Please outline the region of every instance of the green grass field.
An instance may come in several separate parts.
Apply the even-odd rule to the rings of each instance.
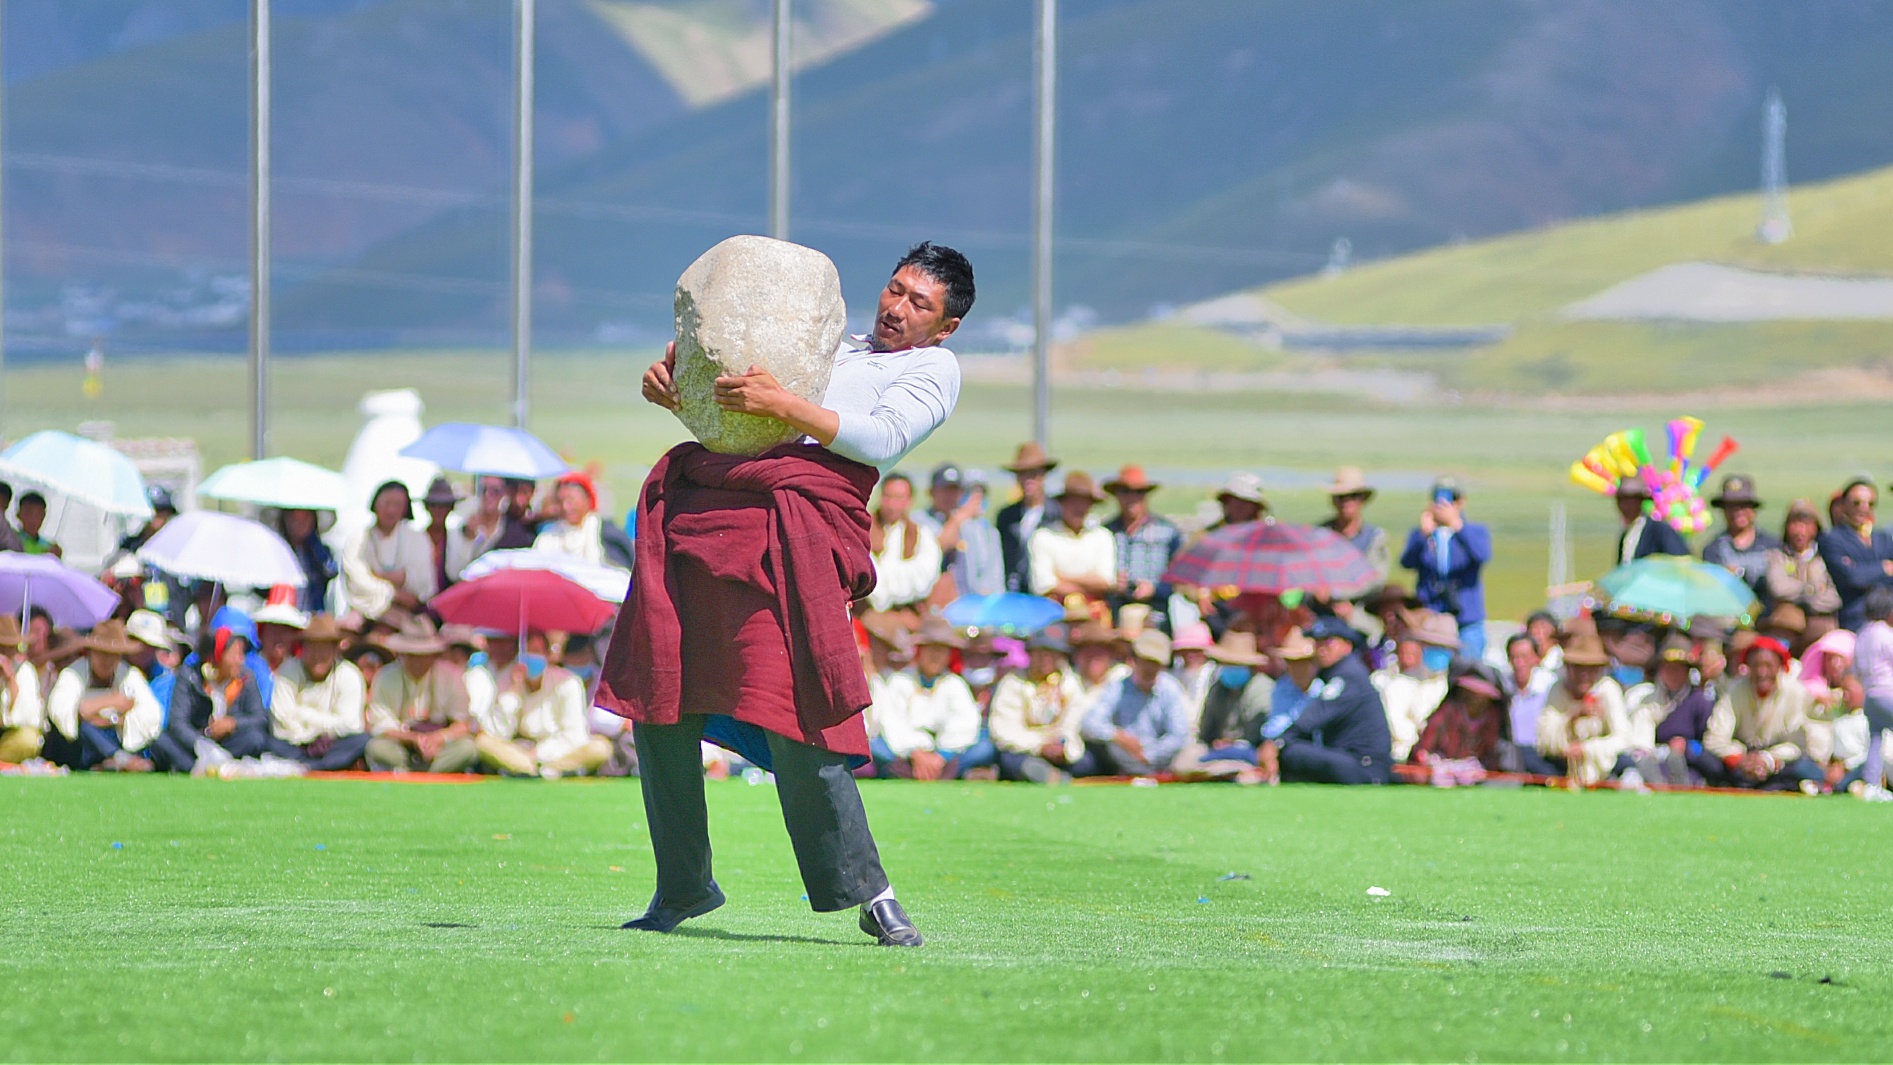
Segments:
[[[1893,1057],[1893,823],[1880,808],[1834,799],[1465,790],[867,784],[865,791],[886,864],[929,943],[917,952],[875,948],[845,916],[808,913],[770,786],[711,785],[713,829],[728,906],[669,938],[617,930],[649,897],[650,861],[635,782],[437,786],[321,781],[242,782],[81,777],[0,781],[5,892],[0,892],[0,1056],[8,1060],[735,1060],[1883,1060]]]

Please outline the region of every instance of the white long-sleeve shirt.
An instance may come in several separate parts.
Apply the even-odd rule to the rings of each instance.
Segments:
[[[838,414],[837,434],[829,449],[837,455],[889,471],[948,418],[957,403],[961,380],[957,358],[951,350],[938,346],[889,352],[873,352],[862,335],[846,339],[838,352],[821,406]]]
[[[556,667],[548,667],[537,690],[506,684],[497,690],[486,722],[482,723],[483,731],[502,740],[510,741],[521,740],[535,744],[536,756],[541,763],[554,762],[583,746],[590,740],[585,683],[576,675]]]
[[[1117,570],[1116,538],[1111,531],[1088,519],[1084,529],[1076,534],[1062,521],[1041,526],[1031,533],[1028,544],[1032,590],[1037,595],[1047,595],[1061,579],[1096,578],[1115,586]]]
[[[886,528],[882,551],[873,556],[877,584],[867,600],[872,609],[882,611],[926,599],[941,575],[943,556],[936,537],[925,525],[905,520]],[[916,547],[912,557],[904,557],[906,535],[909,527],[915,530]]]
[[[341,564],[350,604],[369,617],[378,617],[392,605],[395,588],[381,574],[402,571],[404,588],[425,603],[439,591],[432,542],[425,531],[408,522],[402,522],[387,536],[382,536],[373,524],[364,530],[344,553]]]
[[[359,668],[345,659],[336,661],[322,681],[311,680],[301,659],[289,659],[275,673],[270,707],[272,731],[278,738],[296,745],[308,744],[325,735],[336,736],[356,735],[366,730],[367,683]]]
[[[979,708],[966,682],[957,674],[945,673],[937,677],[930,688],[924,685],[916,672],[905,669],[888,679],[886,706],[881,708],[876,722],[882,739],[897,756],[906,757],[916,750],[955,752],[964,750],[977,741],[980,722]]]
[[[595,512],[587,515],[576,527],[562,520],[548,524],[540,531],[533,544],[533,550],[565,555],[595,565],[605,565],[605,560],[602,545],[602,518]]]
[[[1067,669],[1036,682],[1021,672],[1009,673],[999,681],[992,698],[988,724],[990,736],[995,746],[1003,751],[1037,755],[1048,744],[1061,743],[1067,760],[1074,761],[1085,753],[1081,729],[1086,704],[1083,691],[1075,675]]]
[[[5,683],[0,683],[0,728],[28,728],[42,732],[47,728],[45,709],[40,688],[38,671],[28,662],[22,660],[15,663],[14,682],[11,691]]]
[[[83,657],[59,674],[46,701],[46,714],[51,723],[68,740],[78,738],[81,716],[79,710],[81,702],[89,696],[113,693],[129,696],[134,705],[118,719],[117,730],[122,747],[129,752],[141,751],[157,738],[163,728],[163,713],[142,672],[121,661],[110,684],[94,684],[88,659]]]

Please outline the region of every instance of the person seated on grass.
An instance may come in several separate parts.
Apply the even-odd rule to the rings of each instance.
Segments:
[[[1277,681],[1267,670],[1271,664],[1268,655],[1257,649],[1253,632],[1229,630],[1206,651],[1213,675],[1203,699],[1195,737],[1173,761],[1173,770],[1180,773],[1202,771],[1232,774],[1255,764],[1262,728],[1270,715],[1272,695]]]
[[[347,770],[363,758],[369,742],[365,717],[367,683],[360,670],[341,656],[341,644],[346,634],[333,617],[321,613],[311,618],[301,632],[301,656],[287,659],[276,673],[270,713],[272,733],[280,741],[295,747],[300,760],[311,769],[323,771]]]
[[[1546,776],[1554,775],[1556,769],[1536,750],[1537,727],[1550,691],[1560,682],[1560,670],[1545,668],[1537,639],[1527,631],[1513,634],[1504,645],[1509,668],[1502,678],[1502,690],[1507,692],[1503,757],[1504,771]]]
[[[969,685],[949,668],[954,650],[964,647],[964,639],[943,618],[927,617],[915,633],[912,666],[895,675],[888,685],[888,700],[877,716],[878,735],[870,742],[874,760],[882,776],[928,781],[958,777],[964,755],[977,754],[980,726],[980,712]]]
[[[40,554],[62,557],[64,552],[58,544],[41,535],[44,521],[47,515],[47,502],[44,496],[36,491],[28,491],[19,498],[16,512],[20,550],[28,554]]]
[[[1028,666],[1024,672],[1009,673],[999,680],[992,697],[989,728],[1002,780],[1057,783],[1070,775],[1087,775],[1093,767],[1081,734],[1083,693],[1068,660],[1071,649],[1062,626],[1054,626],[1027,639]]]
[[[1583,787],[1598,784],[1609,777],[1632,740],[1631,729],[1621,686],[1607,674],[1611,659],[1595,631],[1581,630],[1566,637],[1560,683],[1549,692],[1537,726],[1537,749],[1556,773]]]
[[[38,674],[26,659],[24,638],[18,623],[11,614],[0,614],[0,763],[17,765],[39,756],[46,732],[45,710],[38,681]]]
[[[52,728],[46,731],[42,753],[47,760],[74,770],[149,772],[155,767],[146,752],[159,737],[164,725],[164,712],[151,693],[143,675],[124,659],[137,648],[118,620],[109,620],[99,623],[80,644],[82,656],[59,671],[46,700],[46,717]],[[63,645],[55,643],[49,652],[54,662],[64,659]]]
[[[1271,650],[1270,656],[1282,662],[1281,676],[1275,678],[1270,691],[1270,713],[1260,726],[1257,764],[1260,768],[1265,746],[1272,757],[1276,752],[1270,745],[1277,744],[1320,691],[1319,665],[1316,661],[1316,648],[1313,639],[1298,628],[1292,628],[1285,636],[1281,644]],[[1271,782],[1279,776],[1279,766],[1271,766],[1266,775]]]
[[[1626,752],[1619,757],[1618,776],[1627,780],[1633,770],[1640,779],[1661,781],[1679,787],[1692,785],[1691,759],[1701,757],[1702,739],[1715,702],[1694,682],[1692,642],[1682,633],[1670,633],[1659,643],[1653,680],[1625,694],[1632,736]]]
[[[503,730],[493,716],[501,688],[511,683],[511,677],[519,656],[520,644],[518,633],[495,629],[480,631],[484,644],[484,659],[465,668],[462,675],[468,698],[469,718],[477,731]]]
[[[151,747],[157,767],[169,772],[190,773],[206,758],[219,762],[218,749],[231,760],[270,753],[286,758],[293,753],[270,734],[270,715],[257,677],[247,663],[252,637],[237,627],[215,627],[199,641],[198,653],[177,670],[164,734]]]
[[[1864,619],[1859,628],[1854,653],[1853,668],[1862,688],[1864,713],[1869,724],[1868,745],[1862,772],[1868,783],[1864,797],[1883,802],[1888,794],[1877,782],[1884,776],[1886,750],[1880,739],[1893,725],[1893,586],[1879,585],[1866,591],[1860,600],[1860,616]]]
[[[1129,645],[1111,625],[1096,621],[1084,621],[1070,628],[1068,638],[1072,648],[1070,662],[1079,686],[1081,705],[1081,720],[1101,700],[1106,689],[1111,683],[1129,675],[1131,668],[1124,660],[1124,649]]]
[[[442,658],[448,644],[426,618],[411,618],[394,634],[381,638],[382,647],[396,656],[396,663],[378,670],[370,686],[367,720],[372,738],[364,753],[372,771],[423,771],[435,773],[456,773],[471,770],[481,755],[473,739],[464,674]]]
[[[1336,617],[1318,617],[1309,629],[1315,677],[1310,686],[1312,697],[1276,739],[1263,742],[1258,761],[1264,781],[1351,784],[1384,784],[1391,780],[1392,750],[1386,712],[1363,659],[1364,636]]]
[[[578,676],[549,662],[549,642],[544,632],[528,632],[523,652],[493,677],[497,688],[491,707],[474,738],[482,766],[512,776],[539,776],[549,779],[597,771],[613,754],[610,740],[591,735],[585,684]]]
[[[310,616],[285,597],[284,601],[268,603],[257,610],[251,619],[256,631],[259,652],[266,668],[273,677],[294,654],[299,640],[309,621]],[[293,597],[293,590],[285,586],[283,592]]]
[[[1456,666],[1449,677],[1447,693],[1427,721],[1407,760],[1429,769],[1434,786],[1472,785],[1503,769],[1504,720],[1503,697],[1496,674],[1484,663],[1466,663]]]
[[[1156,629],[1146,629],[1131,644],[1132,659],[1129,673],[1105,684],[1098,699],[1083,718],[1082,733],[1095,763],[1095,772],[1102,775],[1148,776],[1167,769],[1177,754],[1192,737],[1184,692],[1179,682],[1167,671],[1172,657],[1171,639]]]
[[[1729,685],[1714,705],[1702,742],[1706,757],[1696,760],[1697,769],[1711,784],[1766,790],[1801,790],[1812,795],[1819,792],[1825,773],[1809,756],[1808,721],[1813,702],[1805,686],[1784,672],[1791,655],[1786,644],[1771,637],[1761,636],[1743,650],[1737,662],[1746,671]]]
[[[1845,629],[1833,629],[1814,641],[1801,657],[1798,678],[1811,695],[1810,726],[1824,732],[1825,747],[1820,755],[1810,755],[1825,767],[1825,791],[1859,793],[1865,786],[1855,787],[1856,781],[1863,781],[1869,733],[1864,714],[1865,690],[1853,668],[1858,637]]]
[[[1394,645],[1395,662],[1371,675],[1388,715],[1394,760],[1404,762],[1431,714],[1447,694],[1447,669],[1460,645],[1456,624],[1450,616],[1422,610],[1408,617]]]

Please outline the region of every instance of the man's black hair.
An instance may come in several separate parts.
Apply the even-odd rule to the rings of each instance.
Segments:
[[[47,507],[47,500],[39,491],[29,491],[19,497],[18,503],[22,507],[32,504],[36,504],[43,508]]]
[[[1863,597],[1863,607],[1867,621],[1888,620],[1893,614],[1893,588],[1881,583],[1869,589]]]
[[[0,481],[0,501],[10,502],[13,497],[13,489],[9,482]]]
[[[973,306],[976,292],[973,269],[968,259],[955,249],[925,240],[911,248],[895,267],[895,271],[912,265],[947,288],[945,312],[949,319],[963,318]]]

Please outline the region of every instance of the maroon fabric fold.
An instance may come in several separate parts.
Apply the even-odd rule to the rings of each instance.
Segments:
[[[609,711],[641,723],[670,724],[684,713],[720,714],[841,753],[865,753],[865,733],[857,718],[871,699],[850,619],[850,605],[874,589],[867,504],[879,472],[818,447],[791,443],[754,457],[717,454],[693,442],[676,446],[659,460],[647,479],[637,507],[634,579],[617,624],[595,701]]]

